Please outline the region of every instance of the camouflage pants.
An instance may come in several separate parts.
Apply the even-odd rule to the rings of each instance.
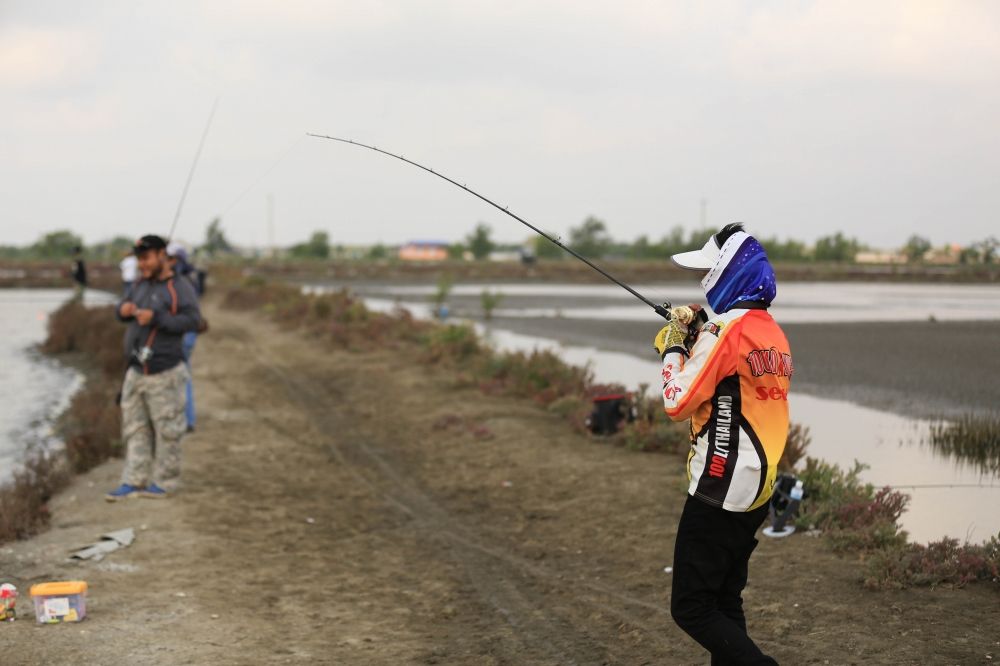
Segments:
[[[181,440],[186,429],[185,406],[185,389],[188,373],[184,363],[179,363],[175,368],[153,375],[144,375],[133,367],[128,370],[122,391],[122,438],[126,448],[126,459],[121,482],[143,488],[152,482],[168,491],[175,491],[179,488],[181,468]]]

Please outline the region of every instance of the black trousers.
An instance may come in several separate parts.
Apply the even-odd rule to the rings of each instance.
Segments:
[[[757,544],[755,533],[767,515],[767,504],[750,512],[732,512],[713,506],[688,495],[679,524],[675,545],[671,607],[671,613],[677,625],[711,653],[711,666],[744,665],[777,665],[776,660],[763,654],[747,634],[741,595],[747,581],[749,557]]]

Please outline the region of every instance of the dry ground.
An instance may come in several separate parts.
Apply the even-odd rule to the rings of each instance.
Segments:
[[[200,340],[195,359],[200,431],[185,442],[185,492],[169,500],[105,504],[100,496],[116,483],[119,461],[80,477],[54,504],[53,529],[33,539],[0,549],[0,579],[14,581],[23,592],[40,580],[81,578],[90,582],[90,617],[79,625],[37,626],[27,617],[0,627],[0,653],[3,664],[706,664],[704,653],[670,622],[668,608],[672,538],[684,495],[681,462],[671,456],[631,453],[573,434],[563,422],[525,402],[492,397],[455,385],[448,371],[419,365],[408,354],[331,352],[251,317],[212,310],[213,330]],[[1000,593],[987,587],[874,593],[860,588],[861,564],[832,554],[819,539],[798,536],[782,541],[762,541],[751,563],[751,579],[745,595],[751,634],[783,664],[982,664],[1000,660]],[[97,564],[69,565],[66,553],[105,531],[135,526],[137,542]]]

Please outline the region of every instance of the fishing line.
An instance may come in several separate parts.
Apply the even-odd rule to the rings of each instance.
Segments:
[[[193,162],[189,171],[175,215],[167,237],[168,242],[172,238],[182,211],[191,182],[197,166],[218,105],[218,98],[216,98],[213,104],[204,130],[199,143]]]
[[[989,488],[1000,489],[1000,484],[977,484],[973,483],[957,484],[910,484],[904,485],[888,484],[888,487],[895,489],[907,488],[910,489],[945,488]]]
[[[659,315],[670,321],[671,317],[670,309],[671,305],[668,301],[661,304],[655,303],[569,247],[564,244],[558,239],[547,234],[537,227],[500,205],[462,184],[443,174],[402,156],[373,146],[347,139],[307,132],[307,136],[335,141],[353,145],[377,152],[404,162],[438,177],[469,193],[523,224],[533,231],[581,261],[649,306]]]

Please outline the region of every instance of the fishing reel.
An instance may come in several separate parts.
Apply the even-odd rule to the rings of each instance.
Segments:
[[[656,312],[669,321],[675,320],[687,326],[688,332],[684,340],[684,346],[690,350],[703,326],[708,322],[708,318],[706,310],[700,307],[681,306],[671,307],[668,302],[656,307]]]
[[[133,351],[133,355],[139,363],[145,365],[153,358],[154,353],[152,348],[148,346],[144,346],[140,349]]]

